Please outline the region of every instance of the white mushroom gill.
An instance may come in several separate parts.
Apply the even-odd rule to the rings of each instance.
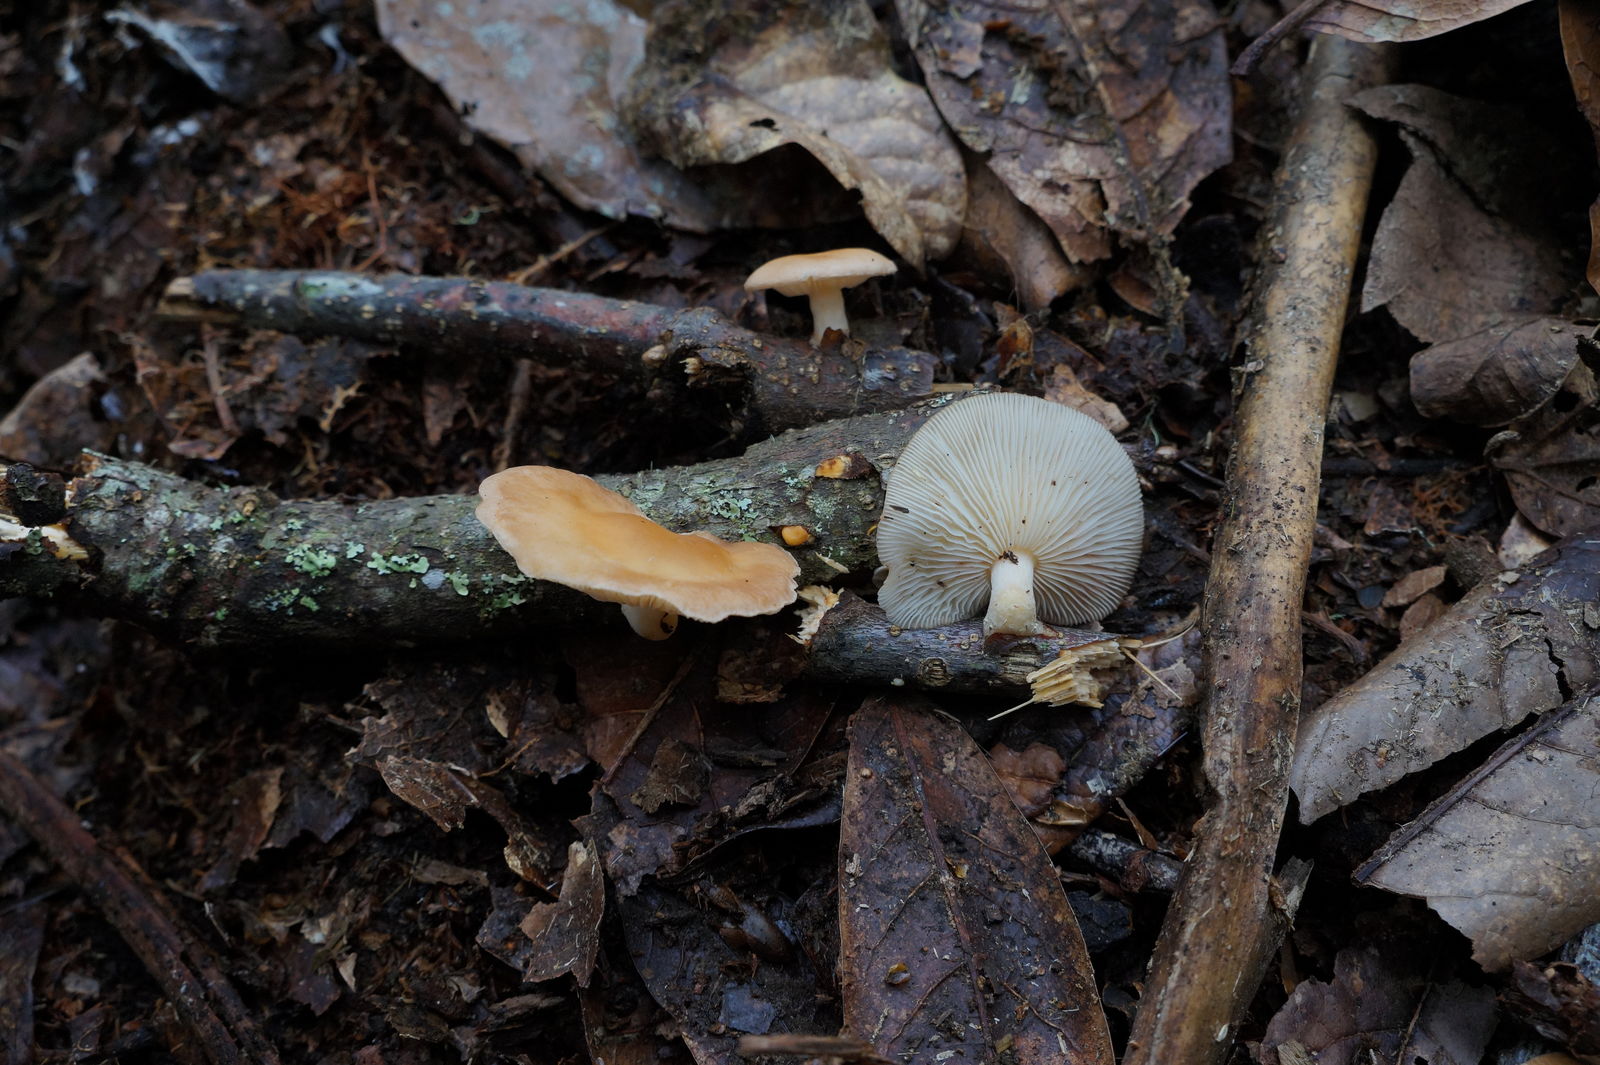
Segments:
[[[892,624],[905,628],[930,628],[985,613],[985,634],[1035,635],[1047,624],[1078,625],[1100,620],[1116,608],[1130,585],[1142,542],[1143,514],[1136,472],[1114,436],[1089,417],[1059,404],[1020,395],[994,393],[958,401],[935,415],[910,441],[890,474],[878,537],[879,556],[890,572],[879,596]]]

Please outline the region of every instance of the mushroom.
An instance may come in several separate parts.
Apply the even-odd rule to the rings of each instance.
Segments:
[[[889,571],[878,598],[892,625],[910,629],[929,628],[976,616],[988,603],[983,634],[1040,635],[1047,631],[1044,624],[1079,625],[1099,621],[1116,608],[1130,585],[1141,549],[1143,518],[1139,484],[1132,463],[1110,432],[1085,414],[1055,403],[1018,394],[986,394],[955,402],[933,416],[909,441],[889,476],[877,537],[878,555]]]
[[[665,639],[675,630],[679,615],[707,622],[776,612],[795,600],[798,565],[781,547],[759,542],[726,542],[701,531],[679,535],[646,518],[634,503],[585,476],[550,467],[522,465],[496,473],[482,482],[477,517],[513,557],[523,575],[572,587],[602,601],[619,603],[633,630],[648,639]]]
[[[770,261],[756,269],[745,282],[746,291],[774,289],[784,296],[809,296],[813,325],[812,345],[819,347],[826,331],[831,328],[848,335],[849,328],[844,306],[842,291],[871,277],[891,274],[897,271],[892,261],[877,252],[863,248],[847,248],[816,253],[784,256]]]

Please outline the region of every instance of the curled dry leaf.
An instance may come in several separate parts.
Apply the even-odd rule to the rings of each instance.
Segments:
[[[1504,12],[1518,6],[1528,0],[1333,0],[1319,8],[1305,23],[1308,28],[1358,41],[1373,42],[1399,42],[1423,39],[1471,24]]]
[[[915,266],[946,256],[959,238],[966,197],[962,159],[925,91],[893,73],[888,41],[864,0],[846,0],[829,4],[733,4],[734,11],[690,3],[663,5],[655,12],[644,63],[634,76],[629,107],[661,153],[681,167],[744,162],[785,145],[797,145],[816,158],[844,188],[860,190],[865,216],[900,255]]]
[[[1566,540],[1511,582],[1489,581],[1473,590],[1436,623],[1414,637],[1353,685],[1306,716],[1299,732],[1289,783],[1299,797],[1302,821],[1310,822],[1368,792],[1383,788],[1496,731],[1513,727],[1529,715],[1555,709],[1572,692],[1600,678],[1600,538],[1575,537]]]
[[[1552,317],[1510,317],[1472,335],[1435,344],[1414,356],[1410,366],[1411,396],[1419,412],[1429,418],[1444,418],[1479,426],[1500,426],[1529,414],[1555,396],[1578,361],[1578,341],[1592,338],[1595,328]]]
[[[1600,760],[1600,689],[1591,687],[1530,729],[1506,743],[1483,766],[1399,832],[1355,874],[1358,882],[1425,899],[1437,913],[1473,940],[1473,958],[1491,971],[1543,954],[1600,917]]]
[[[1221,23],[1207,0],[1096,0],[1092,3],[1003,3],[963,0],[935,4],[920,0],[898,0],[896,6],[932,95],[946,119],[969,149],[986,155],[992,172],[1051,229],[1072,262],[1089,262],[1109,256],[1116,233],[1140,241],[1158,240],[1176,225],[1197,182],[1231,159],[1231,96]]]
[[[951,1018],[960,1019],[960,1038],[972,1060],[1006,1060],[1021,1064],[1057,1062],[1110,1065],[1114,1055],[1086,948],[1052,862],[982,753],[959,724],[915,701],[871,699],[851,720],[840,851],[840,971],[846,1028],[889,1058],[909,1060],[915,1049],[948,1041]]]
[[[1600,393],[1593,372],[1580,361],[1554,400],[1491,439],[1486,450],[1493,465],[1503,472],[1519,511],[1538,529],[1555,536],[1571,535],[1600,523]]]
[[[472,128],[501,144],[575,204],[616,219],[634,214],[657,218],[685,229],[705,231],[746,221],[747,196],[718,186],[705,175],[688,175],[664,161],[647,157],[617,114],[616,101],[642,57],[647,23],[620,3],[602,0],[572,5],[545,0],[488,0],[468,6],[417,0],[378,0],[377,13],[382,36],[413,66],[439,86]]]
[[[1420,339],[1433,342],[1468,337],[1510,314],[1542,314],[1554,308],[1570,287],[1553,213],[1561,198],[1551,190],[1561,184],[1563,148],[1534,132],[1523,114],[1513,109],[1459,99],[1423,86],[1405,85],[1371,89],[1357,95],[1351,103],[1374,117],[1396,123],[1414,159],[1379,223],[1362,300],[1363,311],[1386,305],[1397,320]],[[1550,160],[1550,168],[1536,171],[1525,164],[1531,158]],[[1542,190],[1535,184],[1541,177],[1551,184]]]
[[[1262,1044],[1262,1061],[1284,1065],[1313,1060],[1322,1065],[1350,1065],[1365,1061],[1404,1061],[1411,1065],[1477,1065],[1497,1022],[1494,992],[1487,988],[1476,988],[1454,981],[1435,986],[1401,960],[1406,954],[1369,948],[1341,950],[1334,962],[1334,978],[1327,983],[1313,978],[1300,983],[1269,1024]]]

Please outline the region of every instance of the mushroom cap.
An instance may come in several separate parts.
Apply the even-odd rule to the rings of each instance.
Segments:
[[[771,260],[756,269],[745,282],[745,290],[773,289],[786,296],[809,295],[817,289],[850,287],[871,277],[896,273],[897,268],[891,260],[876,251],[863,248],[846,248],[816,253],[790,255]]]
[[[632,502],[585,476],[550,467],[522,466],[498,472],[481,483],[477,516],[527,576],[572,587],[602,601],[649,607],[707,622],[777,612],[795,599],[798,564],[784,549],[760,542],[726,542],[703,532],[677,534],[650,520]]]
[[[1142,546],[1143,514],[1139,484],[1132,463],[1111,433],[1091,418],[1061,404],[1018,394],[985,394],[955,402],[936,414],[914,434],[890,473],[877,538],[878,554],[890,572],[878,598],[893,625],[912,629],[939,626],[982,614],[991,592],[991,569],[1005,550],[1025,551],[1034,557],[1034,595],[1041,621],[1076,626],[1102,619],[1117,607],[1131,584]]]

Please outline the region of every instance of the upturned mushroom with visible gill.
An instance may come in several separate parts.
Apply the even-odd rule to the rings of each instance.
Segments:
[[[1139,484],[1132,463],[1111,433],[1085,414],[1053,402],[1015,394],[986,394],[958,401],[934,415],[911,439],[888,476],[885,505],[877,533],[878,553],[889,573],[878,598],[892,625],[908,629],[934,628],[984,613],[984,635],[1042,635],[1046,623],[1070,626],[1098,622],[1117,608],[1131,584],[1142,546],[1143,516]]]
[[[677,534],[648,519],[631,501],[585,476],[550,467],[522,465],[496,473],[481,483],[477,515],[526,576],[571,587],[602,601],[618,603],[635,633],[650,639],[664,639],[674,632],[680,615],[704,622],[773,613],[794,601],[799,567],[788,553],[775,545],[756,542],[726,542],[703,532]]]

